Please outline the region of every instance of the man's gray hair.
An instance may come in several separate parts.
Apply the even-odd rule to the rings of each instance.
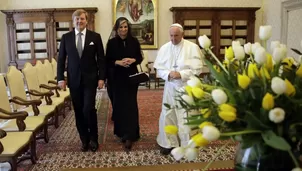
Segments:
[[[172,27],[176,27],[180,29],[179,30],[183,33],[184,31],[182,26],[178,23],[175,23],[171,25],[170,28]]]

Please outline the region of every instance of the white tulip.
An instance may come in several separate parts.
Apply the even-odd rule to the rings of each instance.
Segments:
[[[189,80],[187,81],[187,85],[191,86],[192,87],[201,87],[202,85],[201,81],[200,80],[200,79],[195,76],[191,76]]]
[[[236,47],[237,46],[241,46],[240,41],[232,41],[232,48]]]
[[[227,96],[225,92],[223,90],[219,89],[216,89],[212,91],[211,94],[214,101],[216,103],[219,105],[227,102]]]
[[[285,93],[286,89],[286,85],[285,81],[278,77],[274,77],[273,79],[272,77],[271,87],[274,93],[278,94],[279,95]]]
[[[271,42],[270,48],[271,52],[275,52],[274,51],[275,48],[279,48],[280,46],[280,42],[278,41],[271,41]]]
[[[189,134],[191,131],[191,129],[189,125],[183,125],[179,127],[179,133]]]
[[[185,151],[185,158],[189,161],[191,161],[197,158],[198,154],[198,150],[195,148],[187,148]]]
[[[204,126],[202,130],[202,133],[204,134],[202,134],[205,139],[209,141],[213,141],[217,140],[220,136],[220,132],[216,127],[212,126]]]
[[[246,54],[251,55],[252,53],[252,45],[249,41],[248,43],[244,44],[244,50]]]
[[[302,171],[302,169],[297,167],[297,168],[292,169],[291,171]]]
[[[257,48],[262,47],[260,43],[258,42],[256,42],[252,44],[252,53],[255,54]]]
[[[196,147],[196,143],[192,140],[189,140],[187,147],[190,148],[195,148]]]
[[[183,158],[185,154],[185,148],[181,147],[178,147],[174,148],[171,152],[171,153],[175,160],[179,160]]]
[[[209,49],[209,48],[211,44],[211,40],[205,35],[201,36],[199,36],[198,40],[201,47],[205,49]]]
[[[284,44],[280,44],[280,46],[283,50],[285,56],[287,56],[287,46]]]
[[[194,100],[193,97],[192,97],[188,95],[185,94],[180,97],[187,103],[187,104],[192,105],[194,104]]]
[[[279,63],[281,61],[286,57],[286,53],[284,49],[285,48],[278,47],[274,49],[273,54],[273,59],[275,63]]]
[[[234,46],[232,47],[233,49],[235,58],[239,60],[241,60],[245,58],[245,54],[244,49],[242,46]]]
[[[201,115],[200,110],[192,110],[188,111],[188,116],[196,116]]]
[[[272,26],[268,25],[264,25],[266,26],[260,26],[259,33],[259,37],[261,40],[265,40],[265,41],[269,39],[271,37],[272,33]]]
[[[256,62],[261,65],[266,63],[267,60],[266,51],[263,47],[258,47],[255,52],[254,57]]]
[[[269,111],[269,117],[270,121],[274,122],[275,123],[279,123],[283,121],[285,117],[285,111],[281,108],[275,108]]]

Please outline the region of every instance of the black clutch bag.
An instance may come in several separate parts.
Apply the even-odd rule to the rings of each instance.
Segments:
[[[149,81],[149,75],[146,73],[142,71],[142,68],[140,64],[140,66],[141,72],[135,74],[129,75],[129,79],[132,84],[138,84]]]

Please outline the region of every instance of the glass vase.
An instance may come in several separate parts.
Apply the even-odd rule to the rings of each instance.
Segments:
[[[275,149],[265,145],[255,145],[249,148],[243,149],[242,149],[241,145],[238,145],[235,157],[235,171],[291,171],[295,166],[293,161],[288,152]]]

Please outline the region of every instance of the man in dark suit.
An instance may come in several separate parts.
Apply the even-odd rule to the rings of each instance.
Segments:
[[[86,29],[88,15],[85,10],[79,9],[74,12],[72,16],[73,22],[75,28],[74,30],[63,35],[61,41],[58,60],[57,76],[58,84],[62,89],[66,89],[66,83],[64,79],[64,74],[66,58],[67,56],[67,82],[70,92],[75,113],[76,125],[82,144],[81,151],[88,151],[89,147],[94,153],[98,148],[98,139],[97,118],[95,104],[96,88],[103,88],[105,76],[105,59],[103,46],[100,34]]]

